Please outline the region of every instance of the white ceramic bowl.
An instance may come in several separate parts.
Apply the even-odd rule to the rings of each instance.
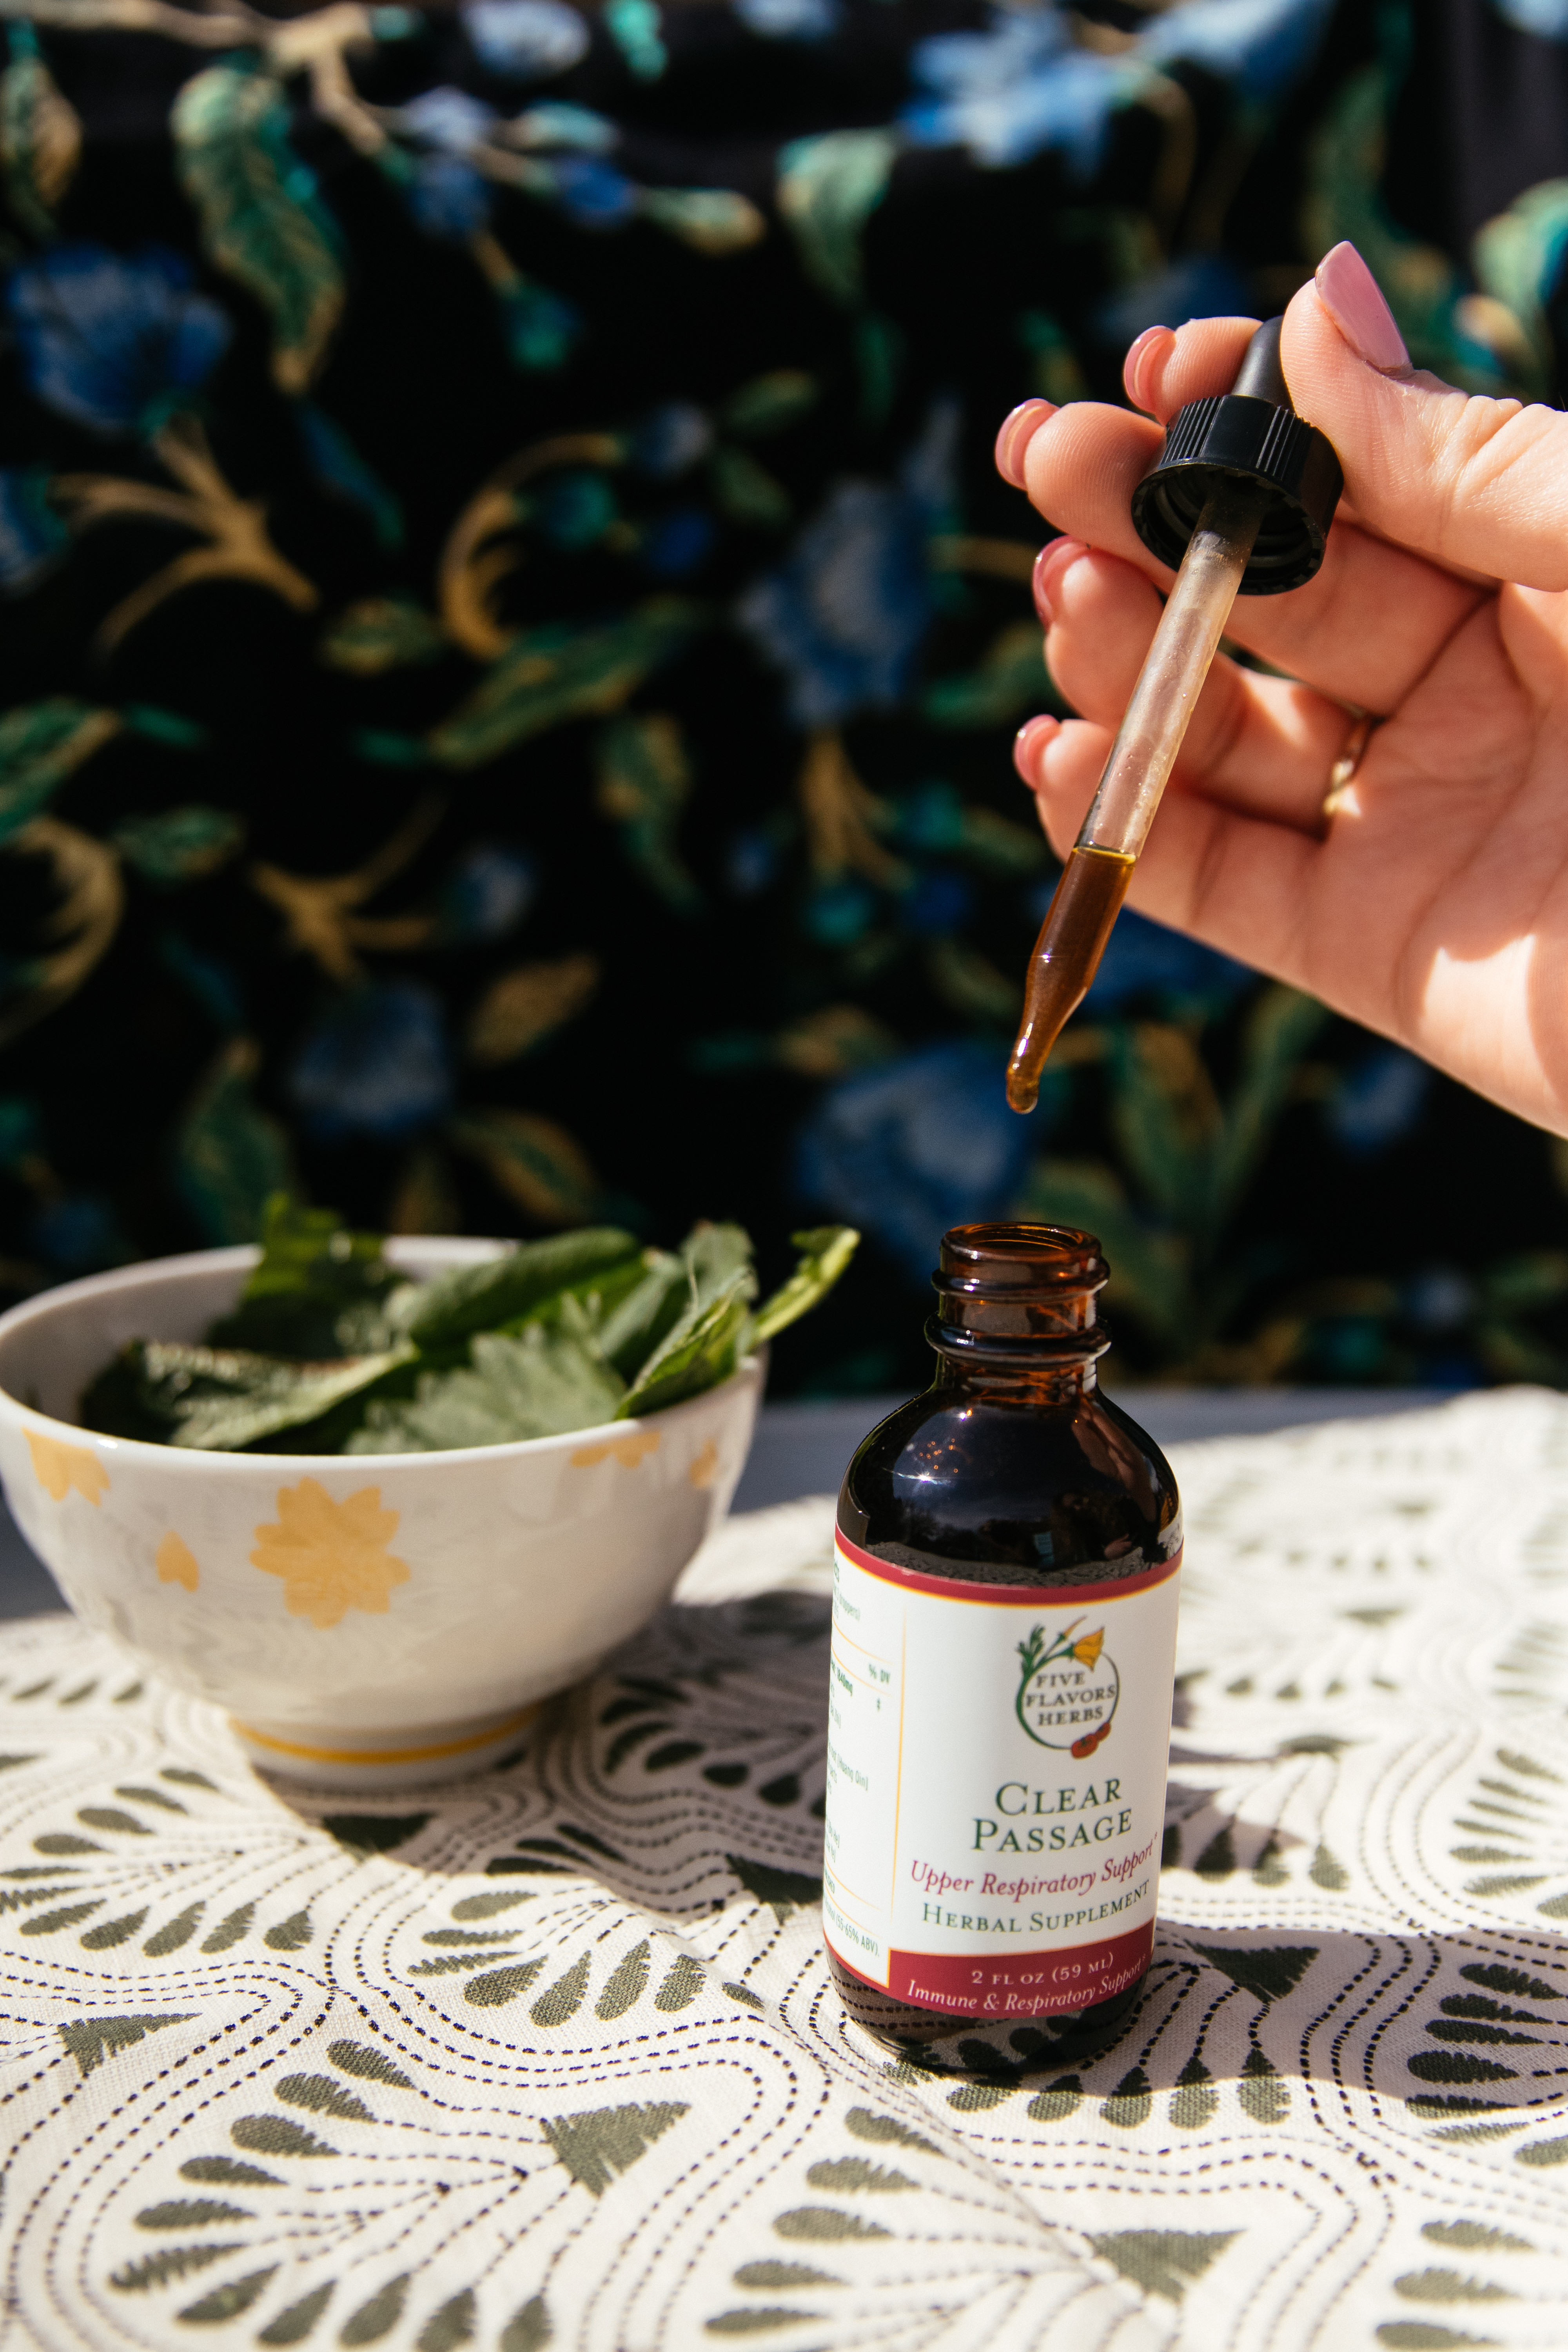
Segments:
[[[357,1457],[200,1452],[99,1435],[74,1423],[81,1391],[126,1339],[193,1339],[236,1300],[257,1252],[234,1247],[139,1265],[51,1290],[0,1317],[0,1475],[14,1517],[85,1622],[112,1635],[168,1680],[227,1709],[252,1759],[268,1770],[338,1787],[383,1790],[471,1772],[517,1747],[540,1700],[582,1676],[652,1614],[727,1508],[748,1450],[764,1371],[752,1357],[724,1385],[663,1412],[592,1430],[486,1448]],[[500,1243],[420,1238],[388,1243],[388,1259],[416,1277],[497,1255]]]

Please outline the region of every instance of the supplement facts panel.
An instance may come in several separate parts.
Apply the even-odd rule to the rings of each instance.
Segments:
[[[839,1554],[836,1559],[827,1755],[827,1822],[825,1864],[825,1901],[833,1914],[834,1940],[868,1971],[885,1969],[887,1954],[884,1923],[890,1908],[895,1862],[905,1675],[905,1612],[899,1591],[857,1570]]]

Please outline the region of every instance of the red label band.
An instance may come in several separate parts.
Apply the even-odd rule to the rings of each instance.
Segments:
[[[1087,2008],[1126,1990],[1144,1974],[1152,1957],[1154,1922],[1106,1941],[1033,1954],[990,1957],[977,1953],[931,1955],[892,1950],[888,1985],[881,1986],[847,1960],[825,1936],[839,1964],[860,1981],[911,2004],[971,2019],[1024,2019]]]
[[[852,1564],[886,1582],[952,1601],[1039,1610],[1043,1607],[1066,1608],[1128,1598],[1150,1591],[1175,1574],[1182,1565],[1182,1549],[1131,1575],[1058,1586],[990,1583],[928,1573],[887,1560],[868,1551],[847,1536],[840,1526],[835,1532],[838,1548]]]

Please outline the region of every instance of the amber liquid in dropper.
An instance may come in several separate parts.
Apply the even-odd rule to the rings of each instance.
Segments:
[[[1135,863],[1131,856],[1119,851],[1075,845],[1058,881],[1035,948],[1026,977],[1024,1013],[1005,1077],[1007,1099],[1014,1111],[1033,1110],[1044,1066],[1064,1025],[1088,992],[1125,895]]]

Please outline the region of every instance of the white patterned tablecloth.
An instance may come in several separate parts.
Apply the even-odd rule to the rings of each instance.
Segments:
[[[141,1682],[121,1654],[59,1616],[0,1630],[0,2341],[9,2352],[183,2346],[384,2346],[387,2352],[624,2352],[749,2344],[781,2352],[1162,2352],[1564,2346],[1568,2328],[1568,1401],[1517,1390],[1395,1418],[1178,1449],[1189,1558],[1160,1934],[1147,1993],[1113,2053],[1071,2078],[953,2084],[893,2063],[845,2021],[823,1965],[817,1912],[831,1503],[812,1500],[730,1523],[647,1633],[552,1708],[527,1754],[472,1782],[371,1803],[289,1792],[250,1773],[215,1710]]]

